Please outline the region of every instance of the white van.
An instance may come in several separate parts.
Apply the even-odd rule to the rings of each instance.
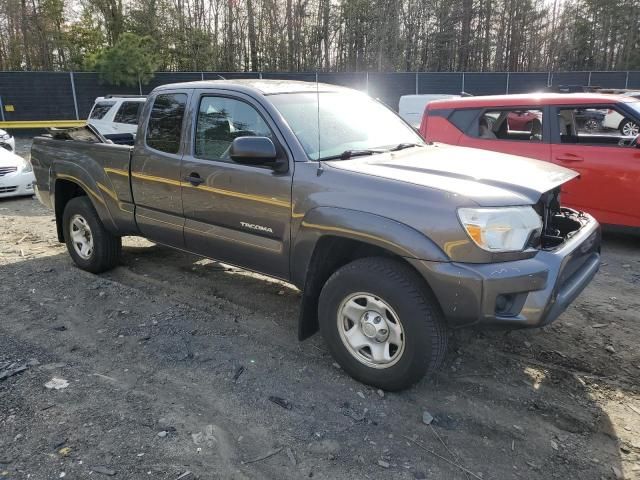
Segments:
[[[131,134],[135,136],[137,130],[138,122],[143,106],[146,100],[146,96],[110,96],[100,97],[96,98],[94,105],[89,115],[87,123],[95,127],[101,134],[105,136],[121,134]]]
[[[455,98],[459,97],[459,95],[442,94],[421,94],[419,95],[405,95],[400,97],[399,106],[399,115],[407,122],[415,128],[419,128],[426,105],[430,102],[435,100]]]

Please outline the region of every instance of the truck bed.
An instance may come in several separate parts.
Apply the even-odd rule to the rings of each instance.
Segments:
[[[130,186],[130,160],[133,147],[114,144],[95,134],[88,128],[84,127],[63,133],[55,132],[51,134],[34,138],[31,153],[31,159],[36,179],[36,194],[43,204],[55,209],[56,189],[60,190],[66,180],[77,183],[95,200],[94,205],[111,220],[114,231],[128,232],[135,224],[133,217],[134,212],[132,194]]]

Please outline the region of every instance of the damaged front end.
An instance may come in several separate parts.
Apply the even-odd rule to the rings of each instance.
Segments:
[[[558,247],[574,236],[579,230],[589,222],[589,217],[583,212],[566,207],[561,206],[560,199],[560,186],[543,194],[534,208],[541,218],[542,222],[542,230],[537,236],[533,238],[530,244],[531,247],[543,250],[552,250]]]

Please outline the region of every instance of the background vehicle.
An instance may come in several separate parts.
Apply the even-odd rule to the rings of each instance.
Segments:
[[[617,110],[613,109],[607,109],[603,122],[603,127],[618,130],[622,135],[629,136],[635,136],[640,134],[640,124],[636,118],[630,118]],[[640,92],[633,91],[622,93],[621,95],[637,99],[640,99]]]
[[[564,84],[562,85],[552,86],[547,88],[546,91],[552,93],[590,93],[599,91],[602,88],[599,86],[586,85],[572,84]]]
[[[107,96],[96,98],[94,105],[89,115],[88,123],[93,126],[103,135],[108,138],[113,135],[124,134],[130,134],[135,135],[142,108],[145,102],[146,96]]]
[[[15,196],[33,195],[34,191],[33,186],[35,179],[32,168],[30,163],[21,157],[5,149],[0,149],[0,198]]]
[[[426,105],[430,102],[434,100],[453,98],[458,98],[460,95],[440,94],[422,94],[418,95],[404,95],[400,97],[398,114],[406,121],[415,128],[419,128],[420,124]]]
[[[168,85],[155,89],[146,103],[134,147],[106,144],[86,128],[64,133],[63,139],[37,136],[31,150],[40,201],[55,209],[58,236],[78,266],[96,273],[116,265],[123,235],[136,235],[291,282],[303,292],[298,332],[301,340],[320,330],[334,358],[354,379],[389,390],[405,388],[442,363],[446,348],[448,326],[493,325],[516,328],[542,326],[555,320],[591,280],[599,266],[599,225],[590,215],[562,208],[557,200],[560,186],[578,174],[568,169],[532,160],[454,147],[427,146],[413,129],[385,107],[362,93],[338,87],[297,82],[249,80],[200,82]]]
[[[607,109],[640,124],[640,100],[628,95],[576,94],[545,94],[492,96],[436,101],[428,105],[420,129],[422,136],[427,140],[521,155],[566,166],[580,173],[580,178],[563,185],[563,200],[568,206],[592,213],[601,223],[631,227],[640,227],[640,189],[636,188],[640,181],[640,151],[636,137],[601,132],[591,129],[580,119],[597,118]],[[512,113],[522,111],[537,111],[540,116],[540,132],[510,130],[510,120]],[[492,117],[492,138],[480,134],[480,122],[485,117]]]
[[[577,128],[592,132],[593,132],[603,129],[603,122],[605,115],[605,111],[592,109],[576,109],[575,114],[575,119]]]
[[[4,130],[0,129],[0,147],[6,150],[8,150],[12,152],[15,151],[15,141],[14,137]]]
[[[542,116],[540,112],[536,110],[518,110],[509,112],[508,117],[508,127],[510,130],[521,131],[531,131],[533,127],[534,121],[540,121]]]

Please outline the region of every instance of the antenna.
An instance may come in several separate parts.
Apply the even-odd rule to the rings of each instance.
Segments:
[[[223,76],[219,74],[216,74],[220,79],[225,80],[227,79]]]
[[[315,77],[316,88],[317,104],[317,120],[318,152],[318,167],[317,176],[321,175],[323,171],[322,163],[320,160],[321,144],[320,121],[320,107],[319,88],[318,77],[318,73],[316,70]]]

